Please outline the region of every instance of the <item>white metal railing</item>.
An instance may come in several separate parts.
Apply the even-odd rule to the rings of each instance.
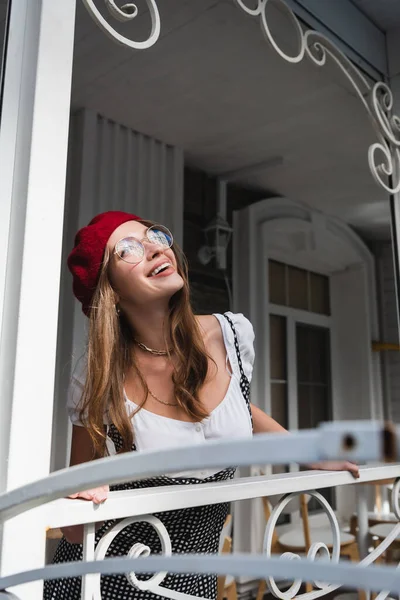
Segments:
[[[244,477],[216,483],[190,484],[183,486],[165,486],[157,488],[148,488],[110,492],[108,499],[105,503],[98,505],[82,500],[59,499],[47,504],[44,510],[44,525],[47,529],[114,519],[121,519],[131,516],[138,516],[190,507],[236,501],[254,498],[304,492],[310,490],[364,483],[400,477],[400,464],[381,465],[360,467],[360,478],[356,480],[350,473],[342,471],[317,471],[317,470],[266,476]]]
[[[278,475],[239,478],[231,481],[198,485],[185,485],[183,489],[172,486],[111,492],[107,502],[99,506],[83,501],[59,499],[46,506],[46,526],[52,528],[76,524],[85,524],[85,560],[102,560],[115,536],[125,527],[136,521],[145,521],[151,524],[157,532],[162,543],[165,556],[172,556],[171,542],[168,532],[159,519],[155,518],[152,514],[171,510],[268,496],[283,495],[273,511],[265,531],[264,550],[267,557],[271,556],[272,537],[280,514],[284,506],[297,494],[311,490],[337,486],[358,485],[381,480],[400,478],[400,464],[371,466],[360,467],[360,478],[355,481],[352,475],[346,472],[311,471]],[[161,585],[167,572],[154,575],[153,586],[147,580],[143,588],[133,572],[129,573],[131,583],[141,589],[149,589],[160,596],[177,600],[191,597],[175,592],[171,592]],[[333,536],[333,547],[331,554],[333,563],[339,562],[340,548],[339,525],[335,514],[321,495],[311,491],[319,500],[321,507],[328,518]],[[93,521],[121,519],[100,541],[95,550]],[[372,564],[386,549],[400,533],[400,525],[397,524],[381,546],[367,557],[361,564],[365,565]],[[282,593],[274,578],[270,577],[267,584],[275,596],[284,600],[298,595],[304,576],[294,583],[290,593]],[[96,574],[83,589],[82,600],[100,599],[100,575]],[[320,588],[302,596],[311,600],[336,590],[341,584],[321,584]],[[313,561],[321,550],[330,556],[329,549],[319,542],[311,546],[308,555]],[[147,547],[139,543],[135,549],[137,558],[147,555]],[[366,530],[365,524],[361,524],[361,530]],[[292,552],[290,559],[296,557]],[[359,514],[359,521],[364,516]]]
[[[143,478],[162,473],[230,465],[266,464],[265,458],[270,457],[269,463],[313,462],[337,458],[372,460],[399,457],[400,431],[384,428],[376,423],[361,422],[325,425],[318,430],[293,433],[289,437],[281,434],[257,435],[253,439],[210,443],[202,447],[122,455],[85,464],[52,474],[48,478],[0,496],[0,516],[3,520],[31,510],[44,529],[85,523],[84,562],[54,565],[41,569],[0,578],[0,591],[25,582],[57,577],[83,575],[82,599],[100,599],[100,573],[130,573],[129,580],[136,587],[142,586],[133,573],[155,571],[155,575],[150,584],[152,593],[175,600],[191,597],[161,587],[165,572],[180,572],[246,575],[268,580],[270,589],[283,600],[298,596],[299,581],[327,581],[302,597],[309,600],[324,595],[343,584],[387,593],[379,594],[379,600],[400,589],[400,573],[391,567],[368,567],[400,533],[400,526],[396,525],[384,542],[358,565],[334,564],[338,558],[338,525],[333,511],[325,506],[331,524],[334,543],[330,565],[319,561],[317,565],[313,564],[317,548],[313,544],[308,554],[310,561],[294,560],[293,552],[283,560],[269,557],[272,531],[282,505],[289,499],[284,496],[275,508],[267,525],[264,543],[265,556],[238,556],[220,557],[172,556],[168,532],[160,521],[151,514],[182,508],[268,496],[298,493],[319,488],[347,485],[400,478],[400,464],[389,464],[361,467],[357,482],[348,472],[312,471],[271,476],[239,478],[235,480],[197,485],[173,486],[112,492],[106,503],[96,506],[89,502],[62,498],[68,493],[102,484]],[[119,518],[118,530],[133,521],[150,521],[162,541],[164,555],[144,558],[149,551],[144,546],[135,544],[130,558],[104,559],[113,532],[109,530],[94,549],[94,522]],[[282,578],[288,571],[298,581],[289,592],[280,593],[273,578]],[[393,489],[393,510],[400,521],[398,500],[399,482]],[[365,519],[365,513],[360,512],[359,519]],[[367,529],[360,523],[361,533]]]

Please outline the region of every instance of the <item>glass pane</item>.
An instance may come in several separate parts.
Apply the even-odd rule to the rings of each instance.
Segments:
[[[279,305],[287,305],[286,292],[286,265],[275,261],[269,261],[269,302]]]
[[[296,332],[297,370],[298,386],[298,402],[299,428],[314,428],[322,421],[330,420],[331,416],[330,373],[330,352],[329,345],[330,341],[329,330],[323,328],[301,324],[297,324]]]
[[[311,378],[311,368],[310,364],[311,358],[309,350],[308,337],[308,326],[297,325],[296,330],[296,343],[297,365],[297,380],[300,382],[309,382]]]
[[[330,301],[329,278],[325,276],[313,273],[310,273],[310,299],[311,301],[310,310],[315,313],[330,315]]]
[[[279,423],[286,428],[288,427],[287,402],[287,383],[276,383],[272,382],[271,385],[271,416]]]
[[[286,319],[287,318],[275,315],[270,315],[270,376],[272,380],[280,380],[278,381],[286,380],[286,374],[287,370],[286,359],[287,352],[286,343]]]
[[[314,327],[315,328],[308,328],[308,342],[310,362],[310,382],[328,384],[329,382],[329,361],[330,357],[329,340],[329,331],[326,329]]]
[[[302,269],[291,267],[288,268],[289,292],[288,305],[291,307],[305,310],[309,310],[308,291],[308,272]]]
[[[312,386],[307,384],[298,384],[298,429],[304,429],[312,427],[312,410],[311,406],[312,402]]]
[[[310,428],[316,428],[320,423],[328,421],[331,417],[330,412],[330,394],[328,386],[307,384],[298,384],[298,401],[299,423],[299,429]]]
[[[330,360],[330,343],[329,330],[324,328],[299,324],[298,323],[297,328],[296,348],[297,352],[297,377],[299,382],[304,383],[318,383],[329,384],[330,372],[329,366]]]
[[[330,397],[329,390],[328,386],[316,385],[312,387],[311,394],[311,419],[312,427],[317,427],[320,423],[328,421],[331,417],[330,412]]]

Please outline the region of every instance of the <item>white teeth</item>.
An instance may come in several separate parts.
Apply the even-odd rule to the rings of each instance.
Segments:
[[[164,269],[173,266],[169,263],[167,262],[165,263],[164,263],[159,266],[151,272],[150,276],[154,276],[158,274],[160,271]]]

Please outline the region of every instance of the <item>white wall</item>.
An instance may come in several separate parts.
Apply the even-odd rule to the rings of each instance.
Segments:
[[[380,405],[375,397],[371,348],[371,329],[369,325],[369,316],[370,312],[367,274],[365,265],[359,265],[331,275],[330,281],[331,287],[331,299],[332,321],[331,337],[332,357],[333,420],[347,420],[372,419],[380,414]],[[336,508],[339,515],[351,516],[356,504],[356,491],[354,486],[346,486],[336,492]]]
[[[375,399],[373,393],[371,358],[371,329],[369,325],[369,319],[370,309],[369,305],[367,273],[364,264],[331,274],[330,278],[332,322],[331,340],[332,346],[332,365],[334,369],[332,380],[335,387],[334,391],[333,416],[334,420],[370,419],[375,417],[376,411],[374,405]]]
[[[85,348],[87,318],[82,314],[81,306],[72,296],[72,278],[66,266],[66,259],[73,246],[74,237],[77,230],[88,223],[96,214],[108,210],[124,210],[164,224],[171,229],[177,242],[182,245],[183,229],[183,173],[184,169],[183,154],[181,150],[121,126],[84,108],[72,117],[71,123],[66,206],[65,212],[58,340],[53,429],[52,470],[63,468],[68,460],[69,453],[68,440],[68,424],[65,407],[67,388],[73,366]]]

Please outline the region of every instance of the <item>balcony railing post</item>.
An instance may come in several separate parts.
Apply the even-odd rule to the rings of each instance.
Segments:
[[[358,530],[357,537],[359,549],[360,557],[362,559],[366,557],[368,553],[368,495],[367,490],[365,485],[359,485],[357,488],[357,508]]]
[[[89,523],[84,526],[83,551],[83,555],[82,560],[87,561],[93,561],[95,558],[95,523]],[[96,575],[89,575],[91,574],[83,576],[82,583],[81,600],[93,600],[94,596]]]

